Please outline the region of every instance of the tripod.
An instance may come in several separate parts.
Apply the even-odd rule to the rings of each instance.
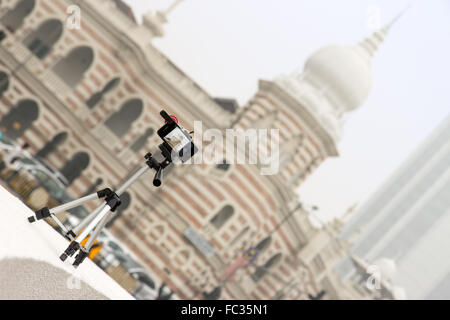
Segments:
[[[108,221],[112,216],[121,203],[120,196],[137,180],[150,169],[154,169],[156,171],[153,182],[154,187],[160,187],[162,183],[163,170],[172,162],[172,148],[165,140],[159,147],[164,157],[163,161],[158,161],[149,153],[145,154],[146,164],[138,170],[115,191],[107,188],[91,194],[50,209],[46,207],[36,211],[34,215],[27,219],[31,223],[49,217],[53,219],[62,230],[65,237],[71,242],[60,258],[63,261],[72,256],[79,250],[79,252],[74,261],[73,266],[78,267],[89,254],[91,248],[94,242]],[[56,216],[57,213],[62,212],[81,205],[97,198],[105,200],[100,205],[80,222],[75,228],[68,230]],[[170,126],[175,126],[179,128],[174,121],[165,111],[161,111],[161,116],[167,121],[163,129]],[[83,247],[81,242],[89,236],[89,238]]]

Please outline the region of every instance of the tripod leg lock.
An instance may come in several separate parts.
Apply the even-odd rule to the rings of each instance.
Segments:
[[[71,242],[67,249],[64,252],[60,257],[61,260],[64,261],[66,260],[68,256],[73,256],[74,253],[79,249],[80,249],[80,244],[75,241],[74,241],[72,242]]]
[[[98,198],[101,198],[108,197],[113,194],[115,193],[111,190],[112,189],[106,188],[105,189],[98,191],[97,194]]]
[[[80,249],[80,250],[76,257],[75,258],[73,265],[75,268],[79,266],[85,259],[88,255],[89,253],[82,249]]]
[[[120,197],[115,193],[113,192],[105,198],[105,200],[108,206],[112,209],[109,210],[113,212],[119,207],[121,203]]]
[[[51,216],[50,211],[48,207],[45,207],[39,210],[35,211],[35,217],[33,216],[29,217],[28,220],[31,223],[35,222],[36,220],[40,220]]]
[[[105,188],[105,189],[98,191],[97,194],[99,198],[105,198],[105,200],[108,205],[111,209],[111,210],[113,213],[120,204],[121,204],[120,197],[114,192],[110,189],[109,188]]]
[[[160,165],[153,157],[151,153],[147,153],[145,156],[147,166],[151,169],[159,170]]]

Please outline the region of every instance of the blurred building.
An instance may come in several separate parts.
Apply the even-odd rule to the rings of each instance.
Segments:
[[[375,261],[382,258],[388,258],[395,262],[397,271],[391,278],[393,285],[403,287],[409,299],[450,299],[450,259],[441,251],[450,245],[448,234],[450,223],[450,115],[443,122],[404,163],[355,214],[344,229],[342,236],[346,237],[357,229],[363,227],[363,231],[354,244],[353,253],[368,261]],[[340,267],[341,272],[351,278],[355,271],[360,274],[361,268],[347,260]]]
[[[31,149],[61,171],[70,181],[69,192],[74,196],[80,196],[98,187],[117,186],[136,168],[144,164],[143,156],[149,151],[154,151],[160,140],[155,133],[162,123],[158,112],[163,108],[177,116],[185,127],[192,131],[193,120],[203,120],[203,129],[216,128],[223,131],[228,128],[280,128],[281,170],[277,175],[261,175],[258,165],[239,165],[231,164],[180,166],[172,169],[161,189],[154,189],[151,176],[139,181],[122,196],[123,203],[109,229],[120,239],[181,298],[199,298],[221,288],[220,298],[307,298],[325,289],[327,298],[341,298],[338,280],[330,267],[347,252],[347,246],[340,244],[324,230],[315,228],[310,221],[308,211],[299,206],[295,190],[326,158],[338,156],[337,146],[343,124],[343,116],[362,105],[369,92],[371,84],[370,60],[389,28],[382,29],[356,46],[332,45],[319,50],[308,59],[303,72],[281,77],[272,81],[260,81],[258,90],[248,104],[239,109],[234,99],[213,98],[152,45],[153,38],[163,35],[167,15],[173,8],[144,16],[142,25],[137,23],[130,8],[120,0],[78,1],[82,14],[80,29],[76,28],[76,9],[68,7],[74,3],[64,0],[8,0],[0,3],[0,21],[5,36],[0,45],[1,126],[9,137],[31,144]],[[239,266],[239,259],[251,247],[259,249],[255,262]],[[223,274],[234,266],[232,277],[224,279]],[[292,289],[287,283],[297,283]]]

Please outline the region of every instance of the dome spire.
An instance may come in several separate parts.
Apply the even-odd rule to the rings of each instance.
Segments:
[[[363,52],[369,56],[371,59],[380,46],[384,41],[385,38],[392,27],[411,6],[410,4],[393,18],[390,22],[380,29],[375,31],[369,36],[363,40],[359,44],[358,42],[358,47],[363,50]]]
[[[185,0],[175,0],[164,12],[164,14],[166,17],[180,4]]]
[[[144,25],[150,29],[153,33],[155,37],[162,37],[164,34],[164,25],[168,22],[167,17],[175,8],[185,0],[175,0],[166,10],[162,11],[157,11],[155,15],[151,12],[144,15],[143,19]]]

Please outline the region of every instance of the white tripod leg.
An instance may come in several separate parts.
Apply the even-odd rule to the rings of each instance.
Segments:
[[[109,214],[106,214],[100,222],[95,228],[92,234],[90,235],[88,240],[84,246],[85,247],[80,247],[80,250],[78,254],[75,258],[75,260],[73,264],[74,267],[78,267],[84,260],[89,254],[90,251],[93,244],[100,233],[113,213],[114,212],[109,212]]]
[[[66,228],[61,221],[57,218],[56,214],[67,210],[81,205],[86,202],[91,200],[97,198],[97,193],[93,193],[93,194],[80,198],[58,206],[54,208],[50,209],[47,206],[39,210],[35,211],[35,215],[28,218],[28,220],[31,224],[37,220],[40,220],[49,217],[53,219],[58,225],[61,229],[66,237],[71,240],[75,237],[74,233]]]
[[[98,214],[89,224],[82,232],[76,241],[80,243],[82,241],[88,236],[91,232],[100,222],[109,212],[112,208],[110,206],[106,204],[105,206]]]
[[[80,244],[90,233],[98,224],[109,212],[112,208],[107,204],[105,204],[105,205],[101,210],[89,224],[76,239],[72,241],[68,247],[60,257],[61,260],[64,261],[66,260],[68,256],[73,256],[74,253],[79,249],[80,249]]]
[[[72,241],[68,247],[60,257],[62,261],[66,260],[68,256],[73,256],[74,253],[80,249],[80,253],[76,259],[76,266],[87,256],[86,247],[83,252],[80,244],[91,232],[95,227],[99,233],[104,226],[99,226],[99,224],[107,221],[111,210],[112,213],[120,204],[120,195],[138,179],[142,175],[151,168],[147,165],[145,165],[136,172],[122,185],[117,189],[116,193],[111,191],[105,195],[105,203],[102,204],[87,217],[71,232],[75,233],[74,231],[81,232],[81,234]],[[92,243],[96,237],[92,236]]]
[[[78,224],[72,231],[75,235],[77,234],[87,226],[98,214],[106,205],[107,204],[103,202],[93,211]]]

